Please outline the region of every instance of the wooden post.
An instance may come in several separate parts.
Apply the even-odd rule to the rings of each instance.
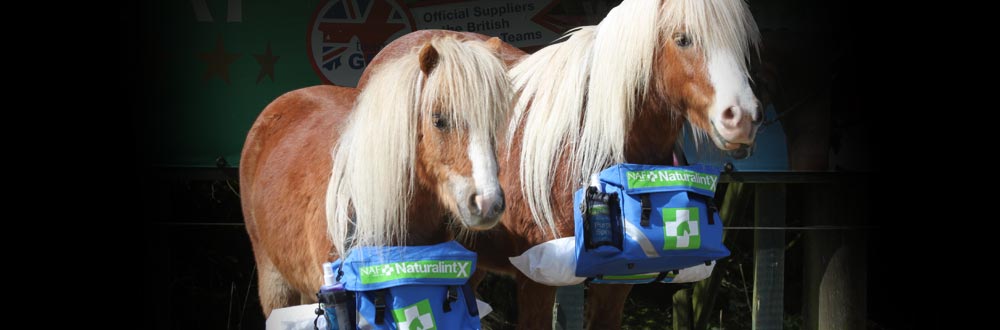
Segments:
[[[784,230],[758,229],[755,231],[754,248],[754,284],[752,306],[752,329],[759,330],[783,329],[784,277],[784,255],[785,243]],[[785,203],[786,199],[785,188],[784,184],[757,184],[755,197],[755,221],[757,227],[783,227],[785,223]]]
[[[693,323],[693,317],[691,299],[691,289],[684,289],[676,291],[673,297],[673,330],[691,330]]]
[[[866,234],[864,230],[845,228],[849,226],[866,224],[868,207],[867,187],[861,184],[841,184],[812,185],[805,187],[803,197],[804,223],[808,226],[838,226],[830,230],[813,230],[805,232],[804,251],[804,277],[803,284],[805,329],[821,330],[840,329],[865,329],[866,315]]]

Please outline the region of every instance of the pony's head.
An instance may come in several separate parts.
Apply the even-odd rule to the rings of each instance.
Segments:
[[[597,100],[596,108],[622,109],[626,125],[635,111],[634,95],[638,94],[640,100],[660,100],[672,111],[678,111],[722,150],[732,150],[751,145],[762,117],[760,106],[750,86],[748,66],[750,54],[759,42],[759,33],[755,21],[743,0],[627,0],[611,11],[596,29],[590,89],[590,100]],[[612,86],[617,88],[603,88],[599,85]],[[607,118],[594,118],[603,121]]]
[[[417,177],[421,185],[435,189],[441,203],[460,218],[465,227],[476,230],[490,229],[496,224],[505,207],[504,195],[497,178],[497,162],[495,158],[495,133],[500,122],[506,118],[512,95],[504,66],[495,53],[501,42],[497,37],[486,42],[472,41],[460,42],[450,38],[434,40],[419,51],[420,69],[427,77],[424,90],[417,149],[418,154]]]
[[[676,135],[631,130],[640,111],[662,112],[650,117],[663,121],[643,125],[645,129],[678,130],[684,117],[703,135],[709,136],[717,147],[724,150],[735,150],[752,144],[757,126],[762,118],[758,103],[750,86],[747,66],[749,55],[760,39],[756,24],[743,0],[626,0],[610,12],[599,25],[574,29],[558,43],[538,51],[512,68],[511,73],[515,89],[520,92],[508,130],[510,143],[518,130],[522,130],[520,174],[522,189],[536,223],[555,231],[551,201],[551,192],[558,163],[565,157],[570,163],[570,182],[585,182],[587,177],[611,164],[625,161],[625,151],[629,142],[673,146]],[[667,140],[648,141],[656,135]],[[544,110],[526,111],[530,108]]]
[[[664,0],[659,9],[660,14],[656,22],[660,32],[658,38],[661,46],[655,54],[653,69],[653,92],[665,93],[665,98],[672,108],[681,110],[693,125],[709,136],[714,145],[723,150],[733,150],[752,145],[756,131],[762,118],[762,109],[750,86],[747,66],[751,50],[756,48],[760,40],[756,24],[743,0]]]
[[[334,164],[327,200],[328,227],[336,249],[341,251],[350,246],[405,245],[409,222],[420,221],[420,225],[442,228],[440,221],[456,218],[466,229],[479,230],[493,228],[504,211],[504,194],[498,183],[495,153],[495,133],[500,122],[505,119],[512,95],[504,65],[495,53],[500,40],[480,41],[461,41],[448,37],[434,39],[404,56],[379,67],[361,93],[334,154]],[[415,207],[423,210],[411,210],[411,203],[423,204]],[[417,213],[424,219],[407,219]]]

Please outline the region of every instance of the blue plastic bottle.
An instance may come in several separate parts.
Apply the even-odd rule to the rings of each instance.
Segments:
[[[332,263],[328,262],[323,264],[324,282],[320,289],[318,296],[319,300],[323,307],[325,316],[328,324],[327,329],[334,330],[338,330],[342,329],[347,330],[355,328],[350,325],[350,314],[351,309],[350,302],[350,297],[343,284],[336,281]]]
[[[590,200],[590,205],[587,211],[590,224],[590,236],[594,246],[607,245],[613,245],[613,240],[612,227],[610,216],[610,209],[603,198],[594,198]],[[599,177],[597,174],[593,174],[590,179],[590,185],[597,193],[604,193],[600,185]]]

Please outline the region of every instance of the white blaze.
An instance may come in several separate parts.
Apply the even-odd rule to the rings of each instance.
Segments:
[[[476,191],[479,195],[483,196],[499,194],[499,184],[497,179],[498,167],[492,145],[489,138],[478,134],[470,137],[468,148],[468,154],[472,164],[473,177],[476,187]]]
[[[722,111],[732,106],[738,106],[745,116],[752,116],[757,110],[757,103],[746,74],[739,63],[741,59],[725,52],[714,52],[709,56],[708,69],[711,82],[715,91],[715,96],[710,111],[710,117],[718,124]]]

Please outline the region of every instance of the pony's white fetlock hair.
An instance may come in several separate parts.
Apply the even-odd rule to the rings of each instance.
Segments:
[[[343,256],[353,246],[386,246],[392,244],[405,244],[407,214],[415,183],[416,143],[419,126],[418,118],[430,118],[434,109],[446,111],[440,114],[466,125],[456,125],[456,129],[484,138],[494,139],[494,133],[507,115],[513,93],[503,64],[495,53],[480,41],[462,42],[450,37],[433,39],[431,43],[439,55],[438,63],[427,77],[420,70],[418,49],[402,57],[384,64],[373,73],[366,87],[360,94],[333,152],[332,172],[326,198],[326,208],[328,233],[336,250]]]
[[[611,11],[599,25],[579,28],[563,42],[542,49],[518,64],[510,72],[515,90],[520,93],[508,129],[508,145],[512,144],[516,131],[522,130],[520,172],[521,186],[534,220],[544,232],[557,236],[551,203],[552,189],[556,180],[580,182],[611,164],[624,161],[625,143],[629,129],[651,84],[655,55],[670,32],[682,28],[689,29],[709,53],[721,51],[741,51],[744,59],[749,48],[747,40],[755,46],[759,37],[751,15],[742,0],[627,0]],[[556,177],[556,169],[563,160],[569,161],[569,177]],[[709,20],[705,15],[720,15]],[[567,145],[571,154],[564,155]]]

